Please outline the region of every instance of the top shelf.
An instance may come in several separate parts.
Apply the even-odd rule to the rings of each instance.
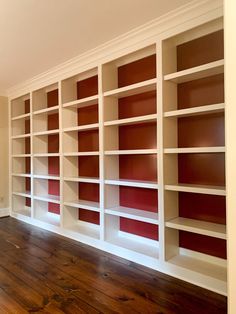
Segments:
[[[92,96],[76,100],[65,103],[63,105],[64,108],[73,107],[79,108],[86,107],[92,105],[94,105],[98,103],[98,95],[93,95],[95,96]]]
[[[202,65],[191,68],[173,73],[165,75],[164,78],[165,81],[170,81],[176,83],[183,83],[189,81],[195,80],[211,76],[219,74],[224,72],[224,59],[212,62]]]

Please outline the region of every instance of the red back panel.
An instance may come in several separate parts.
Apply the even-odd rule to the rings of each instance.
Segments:
[[[223,29],[199,38],[193,40],[182,44],[177,47],[177,70],[179,71],[207,63],[222,59],[224,58],[224,46],[223,41],[224,43]]]
[[[91,77],[77,82],[77,99],[80,99],[92,96],[98,94],[98,75]]]
[[[156,56],[155,54],[144,58],[119,67],[118,68],[118,87],[121,87],[136,83],[150,79],[155,78],[156,76]]]
[[[59,176],[60,174],[60,168],[59,161],[59,157],[48,157],[48,174],[50,175],[54,175]]]
[[[31,161],[29,157],[28,157],[26,158],[25,159],[25,173],[30,174],[31,172]]]
[[[26,138],[25,139],[25,154],[30,154],[31,153],[30,138],[28,137]]]
[[[78,150],[79,152],[90,151],[98,151],[99,149],[99,137],[98,130],[90,130],[88,131],[78,132]]]
[[[58,97],[58,89],[54,89],[56,90],[53,90],[47,93],[47,107],[59,106],[57,105],[59,104]]]
[[[226,241],[222,239],[219,239],[207,236],[197,234],[183,231],[179,231],[179,247],[191,250],[210,255],[221,258],[226,259]]]
[[[151,224],[134,220],[120,217],[120,229],[121,231],[129,233],[147,238],[153,239],[154,240],[158,240],[158,226],[156,225]]]
[[[158,195],[157,191],[153,189],[141,188],[132,187],[124,186],[120,186],[119,188],[120,200],[120,206],[129,207],[142,210],[153,212],[158,212]]]
[[[77,111],[78,113],[78,125],[85,125],[89,124],[98,123],[98,104],[90,106],[80,108],[79,107]]]
[[[95,177],[98,178],[99,176],[99,157],[97,156],[82,156],[78,158],[79,177],[80,176],[91,177]]]
[[[29,178],[25,178],[25,190],[27,191],[31,191],[31,179]]]
[[[60,206],[59,204],[51,203],[49,201],[48,206],[48,212],[50,212],[55,214],[60,215]]]
[[[58,153],[59,151],[59,136],[58,134],[54,134],[52,135],[48,135],[48,153]]]
[[[58,113],[54,113],[56,114],[52,114],[48,115],[48,130],[52,130],[60,128],[59,127],[59,117]]]
[[[48,180],[48,194],[50,195],[54,195],[59,196],[60,194],[60,181],[56,180]],[[60,214],[60,205],[58,204],[50,203],[49,201],[48,206],[48,211],[56,214]]]
[[[31,207],[31,199],[29,198],[25,198],[25,206],[30,207]]]
[[[178,109],[183,109],[187,108],[213,104],[220,103],[224,103],[224,74],[220,74],[218,75],[212,76],[180,84],[178,84]]]
[[[224,119],[224,115],[221,113],[212,114],[201,116],[186,117],[178,119],[178,147],[195,147],[218,146],[225,146]]]
[[[30,119],[26,120],[25,121],[25,134],[31,133],[30,132]]]
[[[123,155],[119,156],[119,175],[121,179],[141,180],[148,181],[157,181],[157,155],[155,154],[152,154],[148,155]]]
[[[30,99],[28,99],[24,101],[24,113],[26,114],[30,113]]]
[[[79,220],[95,224],[99,225],[100,223],[100,216],[98,212],[95,212],[83,209],[79,209],[78,212],[78,218]]]
[[[226,224],[226,201],[225,196],[210,195],[193,193],[185,193],[179,192],[179,216],[182,217],[193,219],[201,220],[214,223],[222,224]]]
[[[146,123],[142,124],[137,124],[133,125],[121,126],[119,128],[119,149],[123,150],[130,149],[156,149],[157,142],[156,139],[156,123]]]
[[[79,199],[90,201],[99,202],[99,184],[87,183],[79,183],[78,186],[78,191]]]
[[[156,105],[156,91],[149,91],[151,92],[147,92],[140,94],[126,97],[118,99],[118,105],[119,119],[122,119],[151,114],[155,114],[157,110]]]
[[[179,178],[179,183],[193,184],[206,185],[225,186],[225,157],[223,153],[215,153],[213,154],[181,154],[178,156]]]

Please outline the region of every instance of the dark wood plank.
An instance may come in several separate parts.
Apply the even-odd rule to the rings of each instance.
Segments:
[[[204,314],[227,313],[227,301],[225,297],[219,295],[131,262],[77,242],[29,225],[11,218],[2,218],[0,222],[0,297],[1,313],[81,313],[162,313],[166,314],[173,313],[190,314],[199,313]]]

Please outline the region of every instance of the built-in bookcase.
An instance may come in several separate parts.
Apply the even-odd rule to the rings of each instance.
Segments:
[[[10,101],[11,115],[11,165],[12,215],[19,218],[145,265],[225,294],[226,284],[226,221],[224,105],[224,58],[222,20],[217,19],[202,25],[193,24],[190,30],[183,27],[181,34],[173,30],[124,53],[119,52],[113,58],[107,57],[92,65],[70,73],[57,82],[31,90],[28,94]]]

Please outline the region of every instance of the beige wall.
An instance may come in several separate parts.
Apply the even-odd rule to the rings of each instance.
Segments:
[[[228,240],[228,258],[229,262],[228,275],[228,285],[229,307],[229,314],[236,314],[236,38],[235,34],[236,30],[236,0],[225,0],[225,54],[226,66],[225,70],[226,86],[226,144],[227,148],[226,155],[226,159],[227,195],[227,208]]]
[[[0,208],[7,208],[9,205],[9,183],[8,162],[8,109],[8,101],[6,97],[4,97],[0,96]]]

